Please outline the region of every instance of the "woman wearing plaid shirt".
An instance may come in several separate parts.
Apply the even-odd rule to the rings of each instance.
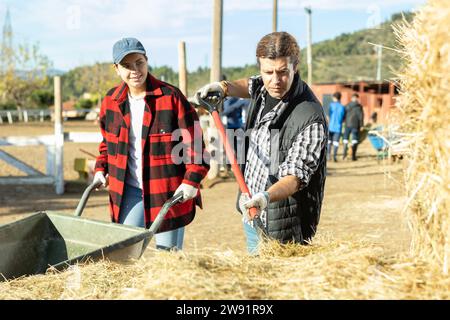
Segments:
[[[218,91],[224,96],[233,96],[251,99],[246,125],[246,134],[249,142],[245,144],[244,157],[238,155],[238,159],[245,158],[244,163],[240,163],[245,180],[252,196],[238,194],[238,210],[243,213],[244,227],[247,238],[247,246],[250,253],[256,253],[261,235],[258,230],[283,243],[290,242],[307,243],[315,234],[319,220],[325,182],[326,156],[326,145],[328,130],[325,116],[321,105],[306,83],[301,80],[297,69],[299,61],[300,50],[295,38],[285,32],[274,32],[263,37],[257,45],[256,55],[260,71],[259,76],[233,81],[225,81],[208,84],[197,92],[196,96],[206,97],[208,92]],[[249,209],[256,206],[258,214],[254,217],[249,216]]]
[[[201,206],[200,194],[198,187],[208,171],[208,155],[205,151],[197,115],[194,109],[178,89],[153,77],[148,71],[148,63],[145,49],[136,38],[125,38],[115,43],[113,50],[114,68],[123,82],[109,91],[103,100],[100,115],[100,124],[103,140],[100,144],[96,165],[94,183],[101,183],[105,188],[109,183],[111,221],[123,224],[149,228],[163,205],[169,198],[182,190],[184,197],[183,202],[176,205],[169,210],[155,237],[157,247],[163,249],[182,248],[184,233],[184,227],[194,219],[196,203]],[[185,152],[182,159],[178,158],[172,153],[175,146],[174,133],[181,137]]]

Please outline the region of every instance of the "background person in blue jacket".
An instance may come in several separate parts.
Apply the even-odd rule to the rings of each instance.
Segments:
[[[341,135],[343,122],[345,117],[345,107],[340,103],[341,97],[341,92],[337,92],[333,94],[333,101],[330,105],[329,112],[329,128],[328,151],[328,160],[330,160],[331,154],[331,144],[333,144],[333,158],[334,162],[337,162],[337,152]]]
[[[230,143],[232,143],[235,154],[239,162],[238,152],[241,141],[238,138],[239,134],[235,134],[235,130],[243,129],[244,125],[244,112],[248,106],[250,100],[236,97],[229,97],[224,101],[222,116],[225,116],[227,120],[226,125],[227,133]]]

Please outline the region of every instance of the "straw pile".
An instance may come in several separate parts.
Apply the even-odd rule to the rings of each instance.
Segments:
[[[411,25],[406,22],[394,29],[404,49],[403,54],[407,65],[400,77],[401,94],[397,104],[403,113],[403,132],[413,134],[412,154],[406,173],[406,184],[409,197],[408,211],[410,226],[413,233],[412,250],[414,254],[439,266],[444,274],[448,274],[448,262],[450,255],[450,129],[449,125],[450,119],[450,8],[447,0],[431,0],[416,16]]]
[[[337,242],[329,237],[319,236],[311,246],[283,245],[271,241],[263,248],[259,257],[252,257],[230,251],[220,252],[185,253],[151,252],[151,257],[128,265],[121,265],[106,261],[74,267],[63,273],[51,271],[46,275],[28,277],[0,284],[0,299],[7,299],[450,299],[450,279],[438,276],[438,270],[431,268],[425,262],[404,257],[383,257],[382,248],[367,243],[349,240]]]

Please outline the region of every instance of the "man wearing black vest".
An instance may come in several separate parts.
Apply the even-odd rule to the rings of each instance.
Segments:
[[[239,164],[252,197],[238,193],[238,210],[243,214],[244,228],[247,239],[247,248],[250,253],[257,253],[257,248],[261,238],[260,230],[271,238],[276,239],[283,243],[292,242],[306,244],[315,234],[319,220],[324,191],[326,163],[326,145],[328,134],[328,128],[322,106],[306,83],[301,80],[297,69],[299,62],[300,49],[294,37],[285,32],[274,32],[263,37],[257,45],[256,54],[260,75],[234,81],[222,81],[209,84],[200,89],[193,98],[196,103],[199,96],[205,98],[209,92],[220,92],[223,97],[228,96],[251,98],[245,129],[247,140],[244,146],[245,161]],[[257,207],[257,216],[250,216],[249,208]]]

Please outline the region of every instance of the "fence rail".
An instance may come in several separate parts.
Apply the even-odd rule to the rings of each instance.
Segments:
[[[54,111],[47,109],[26,109],[21,111],[15,110],[0,110],[0,124],[8,123],[13,124],[14,122],[18,122],[23,121],[23,122],[36,121],[44,122],[46,120],[54,120]],[[62,117],[66,119],[73,118],[85,118],[88,120],[94,120],[98,113],[98,110],[94,109],[78,109],[74,110],[68,110],[62,111]],[[89,119],[88,115],[92,115]]]
[[[20,159],[16,158],[9,154],[4,150],[0,150],[0,160],[8,163],[28,175],[26,177],[0,177],[0,184],[6,185],[11,184],[39,184],[43,183],[54,184],[56,194],[60,195],[64,193],[63,154],[64,140],[76,142],[86,141],[98,143],[103,138],[97,133],[74,133],[64,134],[63,129],[63,119],[71,117],[83,117],[87,120],[97,120],[99,109],[67,110],[63,110],[61,77],[55,75],[54,80],[54,110],[43,110],[29,109],[20,111],[18,110],[0,110],[0,125],[4,123],[3,119],[5,118],[9,124],[13,124],[14,119],[27,122],[32,118],[42,122],[49,117],[54,123],[54,136],[18,137],[0,137],[0,146],[6,146],[11,145],[20,146],[37,145],[42,144],[46,146],[46,174],[42,173],[35,170]]]

